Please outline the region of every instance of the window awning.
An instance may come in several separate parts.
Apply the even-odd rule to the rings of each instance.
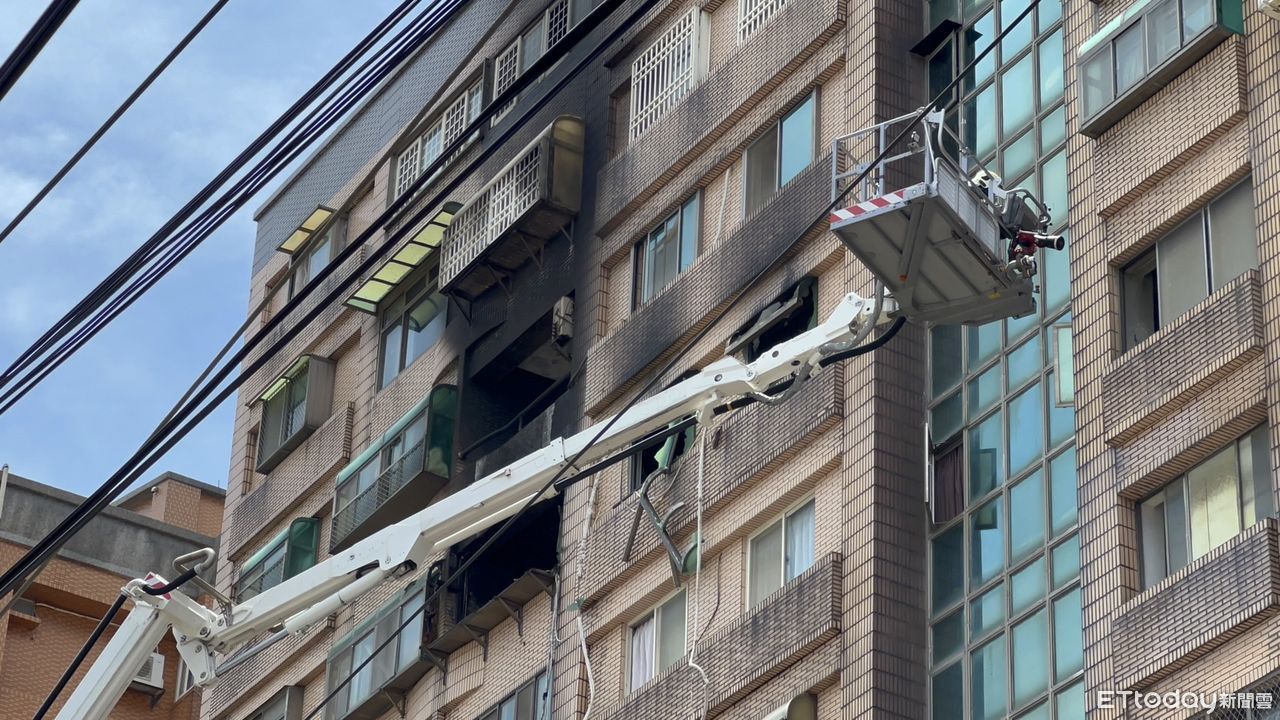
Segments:
[[[281,391],[288,384],[289,380],[297,375],[310,361],[312,355],[303,355],[293,364],[278,378],[270,384],[258,398],[263,401],[268,401]]]
[[[397,251],[357,289],[345,303],[362,312],[376,313],[378,304],[397,287],[404,278],[421,266],[440,246],[445,232],[461,207],[461,203],[447,202],[441,210],[424,225],[422,229]]]
[[[313,233],[331,218],[335,211],[325,206],[318,206],[286,240],[279,246],[278,250],[291,255],[304,246],[311,237]]]

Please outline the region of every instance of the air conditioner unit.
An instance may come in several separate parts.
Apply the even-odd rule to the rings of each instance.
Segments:
[[[162,654],[153,652],[139,670],[132,683],[149,688],[164,689],[164,670],[165,658]]]

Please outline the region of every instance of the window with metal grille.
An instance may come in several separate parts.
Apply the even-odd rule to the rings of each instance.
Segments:
[[[570,0],[554,0],[536,20],[494,58],[494,97],[498,96],[509,88],[545,53],[565,36],[574,23],[571,13]],[[516,103],[517,99],[513,98],[493,117],[492,124],[499,123]]]
[[[401,195],[438,159],[445,148],[458,139],[469,124],[478,116],[484,105],[484,80],[478,79],[450,101],[446,107],[397,157],[395,173],[395,196]],[[447,162],[452,162],[461,151],[461,147]]]
[[[634,140],[647,130],[694,87],[706,70],[705,16],[697,7],[681,16],[665,30],[633,61],[631,71],[631,95],[629,139]]]
[[[776,15],[786,4],[788,0],[738,0],[738,43],[743,42]]]

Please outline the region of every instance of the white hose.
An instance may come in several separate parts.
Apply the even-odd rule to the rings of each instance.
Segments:
[[[585,569],[586,546],[594,514],[599,474],[592,477],[589,491],[587,513],[578,545],[578,554],[576,566],[575,592],[579,594],[579,602],[575,622],[587,675],[587,706],[581,720],[589,720],[593,706],[595,691],[594,671],[590,660],[584,624],[582,618],[581,593],[582,580]]]
[[[698,641],[701,635],[699,618],[701,601],[700,588],[700,579],[705,541],[703,534],[703,508],[706,440],[711,431],[710,417],[700,418],[699,448],[695,506],[696,528],[696,543],[694,549],[696,555],[694,579],[693,633],[688,664],[698,672],[703,682],[702,699],[700,706],[700,717],[705,718],[710,681],[708,672],[696,662]],[[710,416],[705,411],[703,415]]]

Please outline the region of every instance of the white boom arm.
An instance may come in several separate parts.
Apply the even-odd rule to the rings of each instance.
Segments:
[[[819,360],[883,322],[893,302],[885,302],[880,317],[872,317],[874,302],[849,293],[824,323],[774,347],[749,365],[731,357],[719,359],[697,375],[638,403],[615,420],[604,420],[568,438],[556,438],[546,446],[244,602],[233,605],[228,618],[176,591],[165,596],[149,596],[142,588],[165,583],[155,576],[129,582],[122,591],[134,601],[133,609],[57,716],[58,720],[105,720],[146,658],[171,626],[180,654],[200,685],[211,686],[228,665],[215,669],[214,652],[226,654],[267,631],[276,630],[269,642],[292,633],[301,633],[391,577],[424,564],[433,551],[490,528],[514,514],[585,447],[578,464],[583,468],[605,459],[681,419],[696,416],[736,398],[754,395],[792,376],[805,364],[816,373]],[[613,422],[595,444],[590,444],[608,423]],[[541,499],[555,495],[554,486]]]

